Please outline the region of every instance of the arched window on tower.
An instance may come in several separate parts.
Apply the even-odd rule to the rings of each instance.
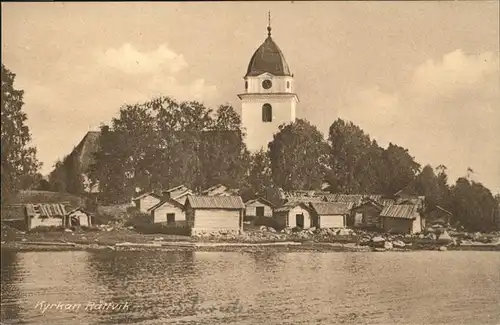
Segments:
[[[262,106],[262,121],[265,122],[272,122],[272,106],[268,103],[267,103]]]

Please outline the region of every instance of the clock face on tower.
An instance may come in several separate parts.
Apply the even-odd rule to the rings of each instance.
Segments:
[[[272,83],[271,80],[266,79],[266,81],[265,79],[262,83],[263,88],[266,89],[270,89],[272,87]]]

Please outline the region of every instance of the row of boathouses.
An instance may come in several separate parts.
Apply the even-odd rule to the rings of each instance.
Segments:
[[[392,198],[385,198],[380,195],[335,194],[319,191],[292,191],[286,192],[278,189],[278,202],[262,197],[254,198],[245,202],[237,195],[237,191],[229,189],[222,185],[212,187],[198,194],[182,185],[157,194],[151,192],[142,194],[133,199],[137,209],[144,213],[151,223],[163,223],[167,225],[191,228],[191,233],[219,231],[229,231],[242,232],[244,224],[271,224],[278,228],[342,228],[346,227],[357,228],[376,229],[391,233],[419,233],[425,226],[426,222],[448,225],[452,214],[438,206],[426,212],[424,197],[410,197],[399,194]]]
[[[262,225],[271,226],[277,230],[288,228],[360,228],[384,231],[390,233],[417,233],[422,231],[424,227],[435,224],[449,225],[452,214],[438,206],[428,210],[425,206],[425,197],[409,196],[398,193],[391,198],[386,198],[381,195],[335,194],[323,191],[285,191],[278,189],[264,197],[256,197],[244,202],[238,191],[219,184],[197,193],[183,185],[177,186],[164,191],[140,193],[130,201],[129,208],[141,224],[157,224],[167,228],[188,228],[190,234],[217,232],[241,232],[245,229]],[[71,227],[76,226],[93,226],[95,216],[81,207],[70,208],[62,204],[25,204],[24,209],[24,222],[27,229],[49,226]]]

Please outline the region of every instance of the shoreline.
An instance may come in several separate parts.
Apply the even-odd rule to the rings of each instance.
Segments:
[[[352,243],[303,242],[288,241],[255,243],[235,242],[193,242],[171,241],[144,243],[119,242],[112,245],[102,244],[85,244],[70,242],[48,242],[12,241],[10,242],[2,242],[1,249],[17,252],[72,251],[98,251],[102,250],[115,251],[201,251],[224,252],[262,251],[303,252],[401,252],[424,251],[500,251],[500,244],[483,244],[477,243],[473,244],[451,245],[441,245],[437,243],[418,247],[412,246],[401,248],[394,248],[386,250],[369,246],[363,246]]]

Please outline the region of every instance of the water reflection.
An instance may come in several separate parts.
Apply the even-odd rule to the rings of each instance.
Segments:
[[[129,303],[130,309],[127,313],[119,312],[107,316],[109,317],[101,323],[117,324],[127,321],[138,322],[175,317],[180,315],[189,316],[191,311],[183,306],[195,306],[199,299],[195,298],[199,295],[190,282],[194,275],[194,253],[190,251],[158,252],[95,252],[89,259],[89,267],[93,270],[97,282],[107,290],[103,295],[106,299],[118,304]]]
[[[3,321],[7,319],[20,319],[21,308],[18,302],[21,298],[21,292],[17,284],[22,280],[22,276],[19,271],[18,255],[14,252],[7,250],[1,250],[1,271],[0,276],[1,282],[1,302],[2,306],[0,316],[0,320]]]
[[[2,321],[22,320],[29,324],[188,324],[433,324],[497,324],[500,317],[500,254],[494,252],[398,253],[369,254],[361,253],[233,253],[178,251],[162,252],[138,252],[98,251],[100,252],[14,253],[2,254]],[[121,304],[128,303],[129,308],[122,310],[80,310],[73,312],[50,310],[44,313],[34,307],[39,300],[51,302],[98,302]]]

